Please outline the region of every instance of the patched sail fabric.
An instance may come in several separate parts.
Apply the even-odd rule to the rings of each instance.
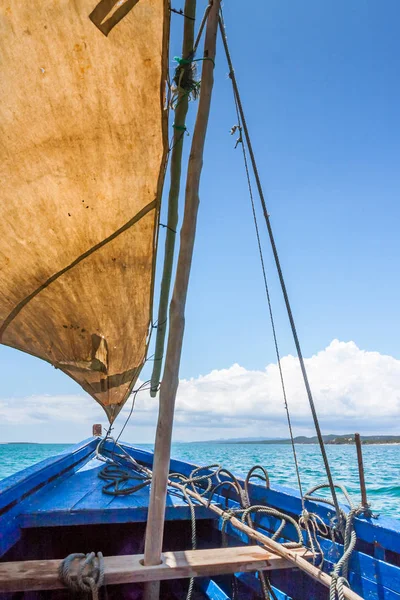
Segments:
[[[11,0],[0,0],[0,41],[1,63],[0,94],[0,169],[1,175],[0,240],[0,342],[46,360],[69,375],[103,406],[112,423],[130,393],[145,359],[151,315],[159,206],[167,146],[167,128],[164,98],[167,63],[168,10],[166,0]]]

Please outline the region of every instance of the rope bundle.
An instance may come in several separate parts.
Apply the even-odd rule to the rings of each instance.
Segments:
[[[251,479],[256,478],[263,482],[269,489],[269,477],[265,468],[257,464],[249,471],[243,484],[227,469],[216,463],[201,467],[197,467],[187,476],[180,473],[173,473],[168,476],[171,483],[179,483],[179,490],[174,487],[170,488],[170,493],[183,497],[189,506],[191,518],[192,540],[192,549],[196,549],[197,543],[195,507],[196,502],[187,492],[192,491],[203,497],[207,497],[208,507],[217,493],[221,496],[222,488],[229,488],[235,492],[239,506],[235,508],[229,507],[229,497],[225,495],[226,506],[221,529],[224,544],[226,540],[226,524],[233,517],[240,517],[241,521],[256,530],[257,526],[256,515],[264,514],[281,520],[271,537],[277,541],[284,533],[284,528],[289,524],[293,527],[297,538],[293,541],[278,541],[287,548],[297,548],[304,545],[303,530],[307,535],[306,542],[313,554],[313,563],[317,565],[317,557],[320,557],[319,566],[322,570],[324,562],[324,555],[318,536],[326,537],[330,534],[334,543],[335,536],[343,537],[344,547],[343,555],[336,563],[331,574],[332,580],[330,591],[330,600],[343,600],[343,586],[350,587],[347,580],[349,561],[356,544],[356,534],[354,530],[354,518],[366,510],[361,506],[354,505],[345,487],[340,484],[335,484],[336,488],[341,490],[350,507],[348,514],[341,507],[339,520],[334,518],[328,526],[318,514],[308,511],[305,507],[305,501],[321,502],[334,507],[335,503],[332,499],[316,496],[315,491],[331,487],[328,483],[315,486],[302,497],[303,509],[298,519],[269,506],[251,504],[249,484]],[[151,483],[152,472],[134,459],[115,441],[110,457],[105,457],[104,440],[98,445],[98,457],[107,462],[99,476],[109,482],[103,487],[104,492],[111,495],[130,494]],[[265,574],[260,572],[260,581],[265,599],[275,598],[275,594]],[[187,595],[187,600],[192,598],[194,580],[191,578]],[[138,485],[123,487],[130,479],[141,481]],[[82,558],[86,555],[70,555]]]
[[[337,531],[343,534],[344,551],[341,557],[335,565],[331,575],[332,580],[330,588],[330,600],[344,600],[343,586],[351,587],[347,579],[350,558],[356,544],[357,538],[354,528],[354,518],[366,511],[361,504],[357,506],[354,505],[345,487],[341,484],[335,484],[335,487],[341,490],[347,501],[350,507],[350,511],[347,514],[341,507],[340,512],[340,519],[338,523],[333,524],[332,529],[333,534]],[[317,491],[323,489],[330,488],[329,483],[323,483],[312,488],[303,498],[307,500],[312,500],[334,506],[333,501],[328,498],[320,497],[312,495]],[[322,556],[322,563],[324,558],[316,536],[315,534],[315,538]],[[312,544],[312,536],[309,536],[310,542]]]
[[[62,562],[59,568],[59,577],[63,584],[73,592],[77,592],[92,593],[92,600],[98,600],[98,590],[103,585],[104,579],[104,561],[102,552],[98,552],[97,557],[94,552],[86,554],[80,553],[73,553],[66,557]],[[78,569],[76,573],[71,573],[72,565],[75,561],[79,561]]]

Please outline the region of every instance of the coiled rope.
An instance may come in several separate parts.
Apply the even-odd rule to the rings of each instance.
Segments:
[[[87,554],[79,553],[73,553],[66,557],[62,562],[59,568],[59,577],[63,584],[73,592],[78,592],[91,593],[93,600],[98,600],[98,590],[103,585],[104,579],[104,562],[103,555],[100,551],[96,554],[93,552]],[[79,561],[79,565],[77,571],[72,573],[72,566],[75,561]]]
[[[221,531],[223,544],[226,544],[226,525],[234,516],[253,529],[258,528],[257,515],[267,515],[281,521],[270,537],[288,548],[296,548],[304,546],[303,531],[307,534],[306,544],[313,554],[313,563],[322,569],[324,562],[324,555],[318,536],[327,537],[331,534],[333,543],[335,535],[343,538],[344,551],[331,572],[330,600],[344,599],[343,586],[350,587],[347,580],[350,557],[355,547],[357,538],[354,528],[354,518],[366,510],[360,505],[354,505],[348,492],[342,484],[335,484],[335,488],[341,491],[350,507],[349,513],[340,507],[340,529],[335,516],[328,527],[319,515],[303,508],[298,520],[272,507],[258,504],[251,505],[249,484],[255,478],[263,482],[269,488],[269,476],[265,468],[258,464],[251,468],[242,484],[230,471],[217,463],[197,467],[187,476],[181,473],[170,473],[169,482],[173,485],[169,492],[184,499],[189,506],[191,521],[191,549],[197,549],[196,517],[195,513],[196,501],[187,491],[194,492],[206,500],[209,507],[217,494],[221,497],[223,488],[230,488],[237,497],[238,507],[232,507],[229,503],[228,494],[224,495],[226,505],[222,519]],[[135,460],[113,438],[108,438],[114,445],[111,451],[104,449],[105,438],[99,442],[97,449],[97,457],[107,463],[99,473],[99,477],[108,482],[103,488],[104,492],[110,495],[124,495],[131,494],[151,483],[152,471]],[[332,499],[316,495],[319,490],[331,488],[328,482],[313,487],[304,496],[303,500],[313,501],[335,506]],[[260,572],[260,581],[265,599],[276,598],[271,585],[265,574]],[[280,541],[287,523],[293,527],[296,537],[294,541]],[[189,584],[186,600],[191,600],[195,581],[192,577]],[[128,486],[130,480],[136,483]],[[75,555],[82,558],[86,555]]]

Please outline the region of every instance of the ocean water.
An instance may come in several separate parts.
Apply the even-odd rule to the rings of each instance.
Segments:
[[[277,484],[297,488],[297,482],[291,447],[279,444],[264,445],[260,444],[194,443],[174,443],[172,453],[173,457],[199,465],[218,463],[222,464],[239,476],[244,476],[253,465],[262,464],[270,474],[271,485]],[[400,519],[400,445],[370,445],[363,447],[365,474],[368,498],[373,510],[379,514]],[[0,444],[0,480],[39,461],[63,451],[69,445],[49,444]],[[327,446],[327,453],[335,481],[345,485],[356,503],[360,498],[356,449],[352,444],[351,445]],[[319,483],[327,482],[318,445],[297,445],[297,450],[301,476],[304,491]],[[152,450],[152,444],[137,444],[143,449]]]

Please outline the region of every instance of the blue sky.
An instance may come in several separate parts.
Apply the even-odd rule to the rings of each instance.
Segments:
[[[255,0],[250,3],[229,0],[224,7],[228,38],[290,297],[305,357],[311,357],[329,346],[332,340],[353,341],[359,349],[400,359],[399,280],[400,247],[399,230],[400,150],[399,95],[400,39],[398,35],[400,3],[388,0],[384,4],[371,0],[301,1]],[[241,154],[229,132],[236,119],[225,58],[219,45],[216,66],[214,96],[205,156],[197,239],[187,308],[186,335],[180,377],[188,379],[229,368],[236,363],[248,371],[260,371],[275,360],[252,217]],[[0,346],[1,400],[34,396],[83,395],[76,384],[50,366],[14,350]],[[294,353],[294,349],[264,227],[262,234],[282,356]],[[82,438],[83,428],[72,426],[68,432],[49,418],[43,423],[31,424],[25,433],[33,439],[51,439],[50,428],[61,442]],[[182,16],[172,15],[171,59],[180,53]],[[0,433],[13,440],[21,437],[0,426]],[[192,132],[196,105],[192,103],[188,129]],[[225,435],[222,426],[215,436]],[[199,15],[206,3],[199,2]],[[191,138],[185,138],[187,151]],[[161,231],[160,249],[165,236]]]

